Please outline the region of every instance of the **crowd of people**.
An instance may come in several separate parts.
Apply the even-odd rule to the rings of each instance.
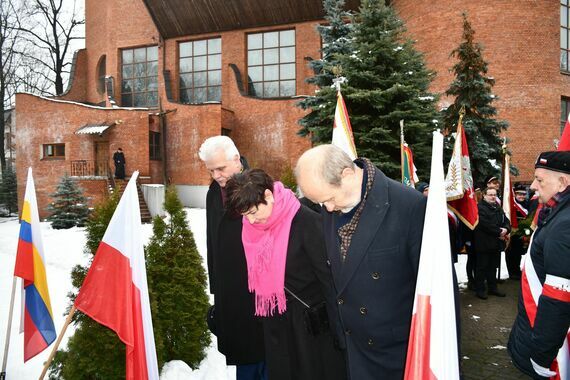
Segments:
[[[302,153],[295,167],[295,179],[304,198],[298,199],[295,193],[260,169],[252,169],[228,136],[214,136],[203,142],[198,154],[213,179],[207,194],[207,256],[210,291],[214,296],[214,304],[207,315],[210,328],[217,337],[218,349],[226,358],[227,365],[236,365],[237,380],[372,379],[402,379],[404,374],[427,197],[430,187],[424,182],[414,189],[388,178],[366,158],[351,159],[344,151],[333,145],[321,145]],[[479,222],[474,231],[465,228],[453,213],[449,212],[450,246],[454,263],[459,253],[467,253],[469,286],[484,301],[489,295],[505,297],[496,285],[501,251],[506,251],[510,278],[534,281],[532,295],[522,293],[518,315],[509,340],[509,351],[517,368],[533,378],[544,379],[551,375],[554,359],[566,336],[570,322],[570,152],[545,152],[537,159],[535,180],[529,189],[520,185],[515,188],[518,215],[523,220],[531,217],[535,204],[541,203],[537,229],[530,243],[526,233],[514,233],[501,205],[498,178],[488,177],[480,191]],[[521,257],[530,245],[532,276],[527,263],[521,277]],[[456,313],[459,320],[458,290],[456,286]]]

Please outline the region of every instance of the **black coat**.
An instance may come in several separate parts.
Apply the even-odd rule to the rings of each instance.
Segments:
[[[124,154],[118,151],[113,154],[113,159],[115,167],[115,177],[119,179],[124,179],[125,177],[125,168],[126,162]]]
[[[242,215],[232,215],[224,210],[220,186],[214,181],[210,186],[206,197],[207,231],[207,254],[208,272],[210,283],[210,292],[214,294],[215,314],[215,322],[217,330],[217,336],[218,350],[226,356],[227,365],[248,364],[253,364],[264,360],[263,326],[260,319],[254,316],[254,297],[248,290],[247,268],[242,241]]]
[[[561,346],[570,326],[570,302],[557,299],[553,296],[544,294],[540,295],[534,326],[531,327],[524,304],[522,293],[519,298],[518,313],[511,331],[508,348],[510,354],[516,367],[528,375],[537,377],[532,368],[530,358],[543,367],[549,367]],[[530,248],[530,257],[540,284],[544,285],[547,275],[555,276],[568,284],[570,283],[570,198],[567,198],[555,208],[551,214],[546,218],[545,223],[535,231]],[[561,292],[567,294],[568,290]]]
[[[500,229],[505,228],[510,232],[511,228],[510,223],[503,210],[499,205],[492,205],[484,200],[481,200],[478,205],[479,221],[474,231],[472,243],[473,249],[476,254],[485,254],[498,253],[505,249],[505,241],[500,239]]]
[[[339,335],[345,337],[341,341],[346,347],[350,379],[354,380],[399,379],[403,378],[415,291],[426,202],[426,197],[414,189],[387,178],[381,171],[377,169],[373,185],[368,195],[364,209],[349,248],[345,262],[341,264],[339,241],[336,225],[337,214],[323,211],[324,232],[336,290],[336,299],[328,301],[338,306],[340,325]]]
[[[281,315],[263,318],[268,376],[269,380],[346,380],[346,369],[343,351],[335,348],[333,336],[331,332],[313,336],[309,335],[305,327],[304,316],[306,307],[292,296],[286,293],[287,299],[287,311]],[[288,243],[285,276],[285,286],[304,302],[311,306],[325,302],[325,294],[333,291],[332,277],[328,266],[320,216],[302,205],[292,221]]]

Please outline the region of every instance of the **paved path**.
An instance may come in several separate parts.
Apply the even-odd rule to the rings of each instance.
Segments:
[[[507,280],[502,284],[498,287],[508,295],[504,298],[491,296],[486,300],[478,299],[473,292],[466,289],[461,289],[462,352],[462,367],[465,380],[484,380],[488,379],[497,380],[526,380],[531,378],[524,375],[515,368],[506,349],[507,344],[512,325],[517,311],[518,296],[520,291],[520,281]]]

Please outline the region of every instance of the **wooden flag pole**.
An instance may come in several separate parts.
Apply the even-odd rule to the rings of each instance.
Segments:
[[[13,284],[10,303],[9,309],[9,313],[7,329],[5,345],[5,349],[4,351],[2,369],[0,373],[0,380],[4,380],[6,378],[6,374],[7,358],[9,349],[11,326],[12,324],[13,310],[15,294],[15,290],[17,283],[17,277],[14,276],[13,280]]]
[[[67,317],[63,326],[56,342],[47,360],[44,365],[42,372],[38,380],[43,380],[44,377],[55,355],[67,328],[71,321],[76,309],[75,305],[73,305]]]

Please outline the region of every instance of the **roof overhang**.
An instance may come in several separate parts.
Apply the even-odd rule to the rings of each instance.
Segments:
[[[255,27],[277,25],[324,19],[324,12],[321,0],[171,0],[167,1],[161,0],[143,0],[161,35],[165,39],[191,35]],[[360,0],[346,0],[345,9],[350,10],[357,10],[360,3]]]
[[[75,131],[75,134],[80,135],[101,135],[109,128],[116,124],[115,123],[111,123],[109,124],[87,124]]]

